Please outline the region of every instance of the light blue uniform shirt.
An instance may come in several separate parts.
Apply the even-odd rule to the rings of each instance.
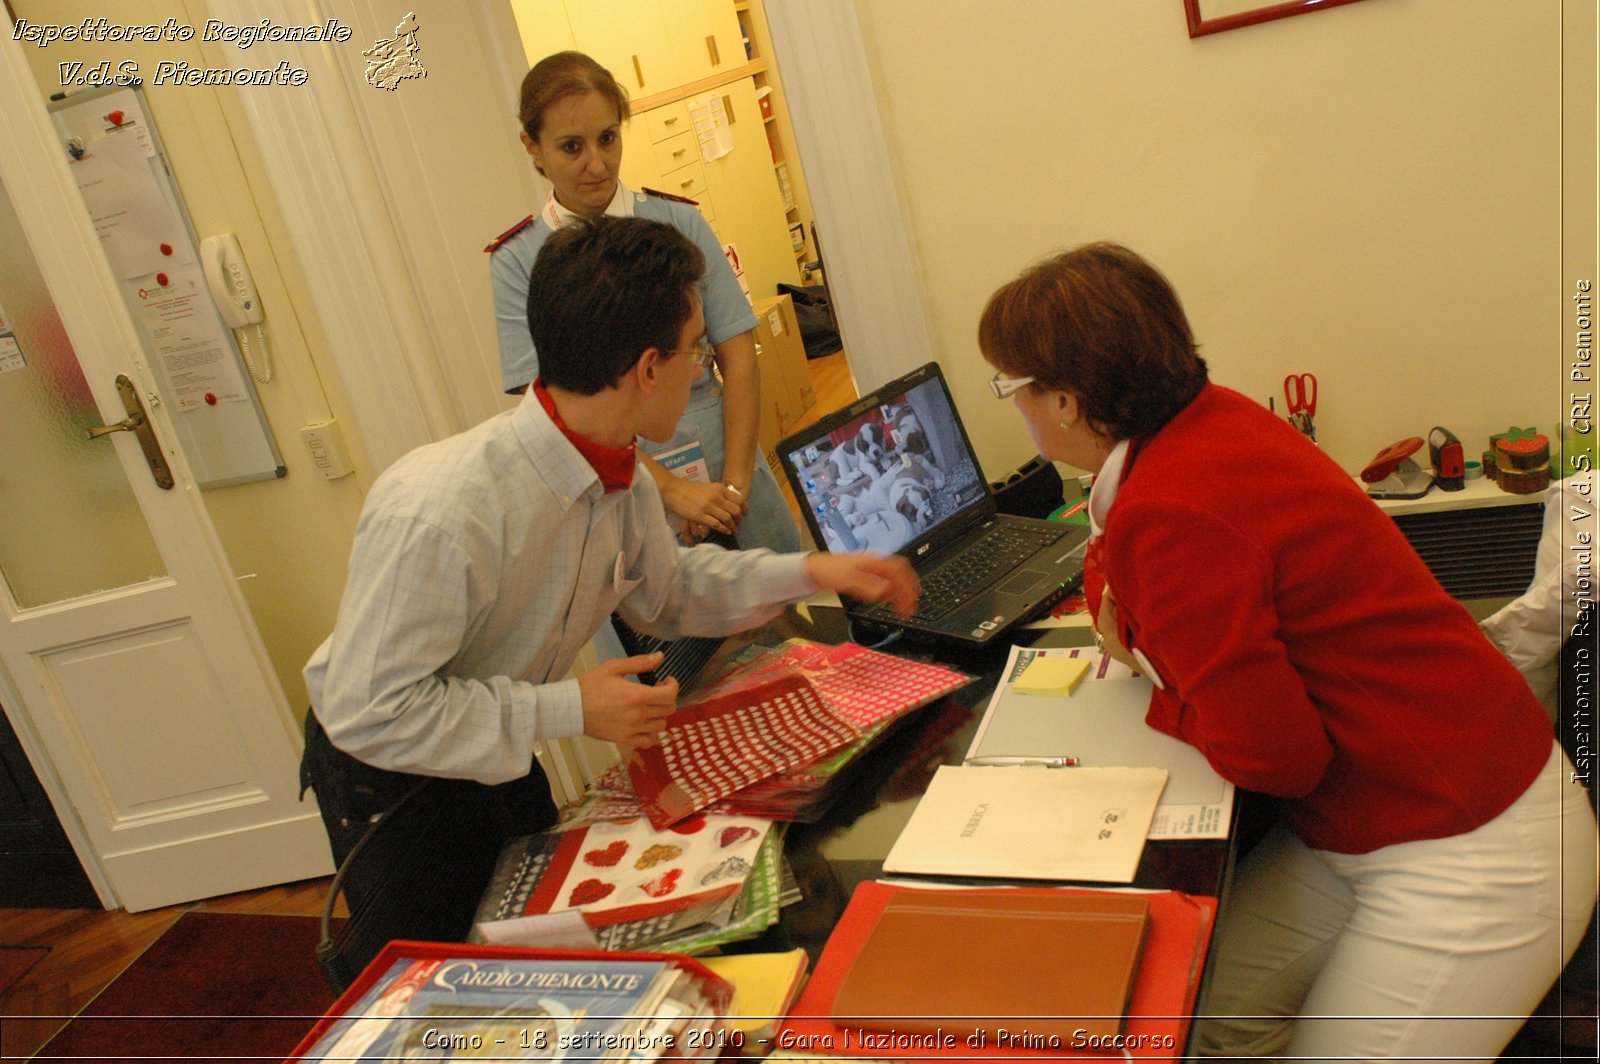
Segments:
[[[638,217],[671,225],[695,243],[705,257],[706,272],[699,285],[708,341],[715,345],[755,328],[758,322],[714,232],[694,205],[626,189],[619,184],[619,192],[606,214]],[[527,306],[530,273],[539,252],[553,231],[548,204],[531,223],[498,246],[491,254],[490,266],[504,389],[517,394],[538,376],[537,353],[528,327]],[[696,386],[706,390],[712,385],[709,375]],[[557,217],[567,214],[557,209]]]
[[[551,199],[529,224],[493,249],[490,268],[505,391],[518,393],[538,376],[538,359],[526,318],[529,280],[535,259],[557,224],[572,216]],[[699,285],[708,340],[714,345],[754,329],[758,321],[713,231],[694,205],[627,189],[620,184],[607,215],[639,217],[672,225],[696,244],[705,256],[706,272]],[[698,441],[713,481],[722,481],[725,449],[722,394],[709,373],[693,387],[690,402],[673,438],[663,443],[640,440],[639,445],[652,457]],[[798,529],[769,468],[758,453],[750,486],[749,509],[738,530],[740,547],[764,547],[785,553],[801,549]]]

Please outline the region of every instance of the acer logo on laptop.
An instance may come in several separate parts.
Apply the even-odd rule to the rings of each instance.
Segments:
[[[928,552],[931,548],[931,543],[924,543],[916,549],[916,555],[920,557]]]

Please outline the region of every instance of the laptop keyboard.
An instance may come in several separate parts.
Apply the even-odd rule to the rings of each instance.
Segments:
[[[912,620],[925,623],[939,619],[989,587],[993,581],[1065,534],[1067,526],[998,524],[936,569],[921,575],[922,595]],[[860,611],[866,616],[898,624],[902,619],[889,608],[877,606]]]

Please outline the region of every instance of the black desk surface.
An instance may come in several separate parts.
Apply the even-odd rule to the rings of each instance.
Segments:
[[[881,741],[844,769],[834,785],[839,791],[822,818],[813,823],[793,823],[788,828],[784,852],[804,894],[803,902],[784,908],[781,923],[750,948],[806,947],[814,961],[857,884],[883,877],[882,863],[939,765],[960,765],[1005,664],[1010,641],[981,652],[956,655],[913,644],[895,644],[885,651],[939,662],[978,678],[964,689],[901,719]],[[1240,831],[1238,810],[1229,840],[1180,840],[1147,842],[1133,885],[1225,898]],[[798,635],[834,644],[847,638],[840,610],[813,609],[811,624],[785,624],[780,636]],[[1013,642],[1039,646],[1081,646],[1093,643],[1087,627],[1015,633]],[[972,886],[1001,885],[995,880],[973,880]]]

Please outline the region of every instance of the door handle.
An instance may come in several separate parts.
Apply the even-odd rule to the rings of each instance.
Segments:
[[[84,429],[84,437],[90,440],[101,438],[117,432],[133,432],[140,444],[156,484],[165,491],[174,487],[175,481],[140,399],[136,387],[127,375],[119,375],[115,382],[128,416],[116,424]]]
[[[145,423],[145,419],[142,415],[133,415],[114,425],[109,425],[85,430],[85,438],[90,439],[95,439],[115,432],[128,431],[135,431]]]

